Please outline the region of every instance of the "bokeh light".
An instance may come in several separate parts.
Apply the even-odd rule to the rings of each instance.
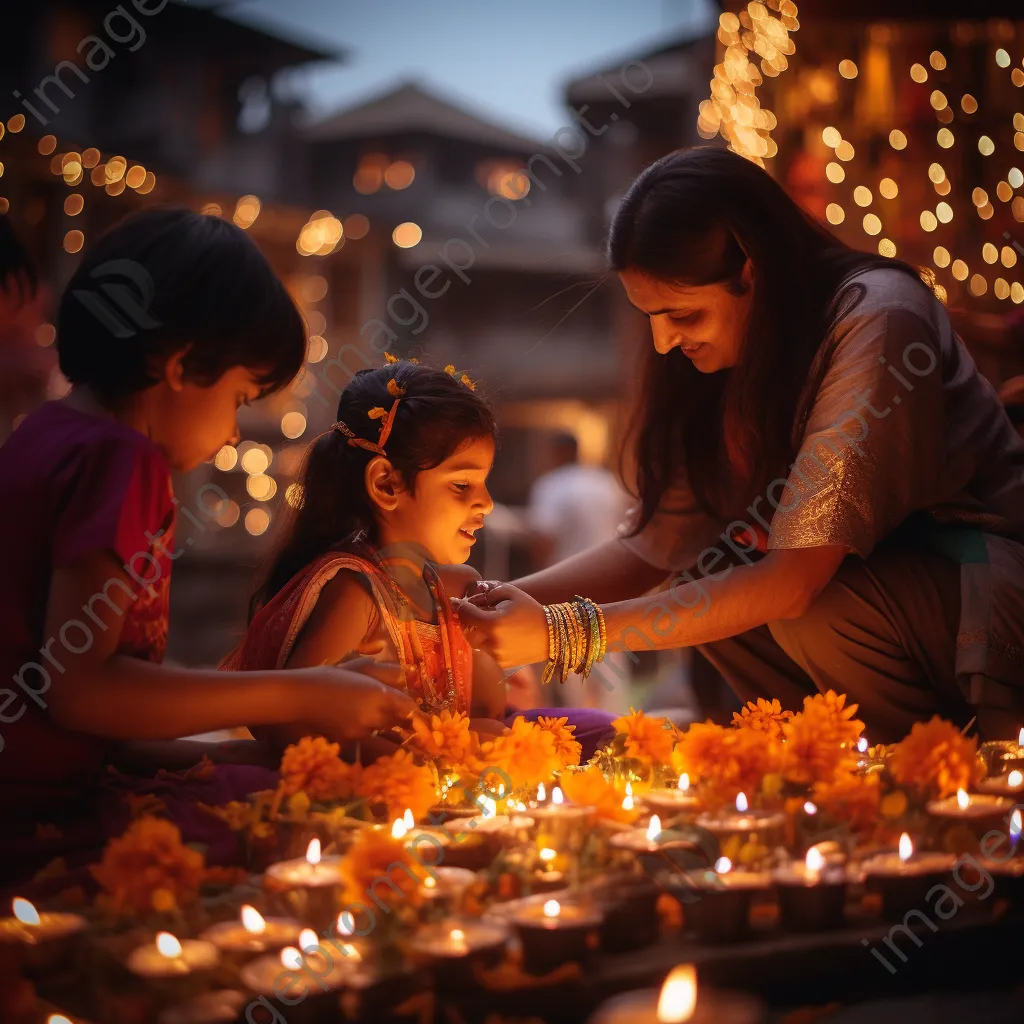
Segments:
[[[407,188],[415,179],[415,169],[411,163],[405,160],[398,160],[388,165],[384,172],[384,181],[391,189],[400,190]]]
[[[270,459],[262,447],[254,446],[247,449],[242,456],[241,463],[242,468],[246,473],[255,475],[264,474],[270,463]]]
[[[830,182],[837,184],[844,181],[846,174],[845,170],[842,165],[831,160],[826,166],[826,176]]]
[[[281,421],[281,429],[284,436],[290,439],[294,439],[299,437],[305,432],[306,426],[306,418],[301,412],[295,411],[289,411],[284,414]]]
[[[421,228],[415,222],[405,222],[396,226],[392,234],[392,238],[395,245],[401,248],[412,248],[420,242],[423,234]]]
[[[216,468],[223,471],[229,471],[235,468],[238,462],[238,453],[234,446],[230,445],[225,445],[217,452],[214,461]]]
[[[937,246],[933,252],[933,261],[939,268],[945,268],[949,266],[951,258],[947,249],[942,246]]]
[[[873,199],[870,189],[864,186],[857,186],[853,192],[854,201],[858,206],[865,207],[870,206]]]
[[[907,137],[901,130],[893,129],[889,135],[889,141],[892,148],[898,151],[905,149],[907,145]]]
[[[259,536],[266,532],[271,522],[269,511],[258,507],[249,510],[246,514],[244,522],[245,527],[249,534],[255,536]]]
[[[307,361],[315,363],[322,361],[328,353],[328,344],[325,338],[321,335],[309,335],[307,346]]]
[[[868,213],[863,219],[862,225],[865,232],[870,235],[875,235],[879,234],[882,228],[882,224],[880,219],[876,214]]]
[[[64,249],[69,253],[76,253],[80,251],[84,244],[84,233],[80,230],[74,229],[67,232],[64,238],[63,245]]]
[[[846,79],[853,79],[857,77],[858,73],[858,68],[854,61],[848,59],[844,59],[839,63],[838,68],[840,75]]]
[[[841,206],[834,203],[829,203],[826,209],[826,217],[829,223],[833,225],[838,225],[842,223],[845,218],[845,212]]]
[[[879,192],[882,197],[886,199],[894,199],[898,194],[898,184],[891,178],[886,177],[881,180],[879,184]]]

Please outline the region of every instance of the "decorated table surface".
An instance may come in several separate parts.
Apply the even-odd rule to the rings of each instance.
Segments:
[[[482,741],[460,714],[420,717],[399,752],[362,767],[342,763],[336,746],[310,736],[284,752],[278,789],[209,812],[222,818],[239,836],[239,868],[209,869],[168,820],[142,813],[92,870],[101,892],[92,901],[70,890],[45,908],[19,897],[0,932],[0,1020],[14,1024],[89,1022],[108,1024],[234,1024],[261,1020],[302,1024],[532,1018],[549,1022],[739,1024],[776,1019],[795,1008],[918,996],[939,989],[997,993],[1018,983],[1024,915],[1024,869],[1016,744],[987,750],[939,718],[920,725],[892,748],[871,747],[843,697],[830,693],[808,699],[798,714],[763,701],[745,708],[728,728],[698,722],[684,732],[638,711],[615,721],[615,738],[585,766],[565,719],[517,720],[509,733]]]

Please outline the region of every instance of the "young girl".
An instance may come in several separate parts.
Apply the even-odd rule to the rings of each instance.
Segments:
[[[334,662],[349,654],[384,650],[402,665],[408,690],[425,711],[436,712],[446,708],[471,714],[477,732],[502,732],[506,700],[501,671],[488,656],[471,648],[449,602],[479,576],[464,564],[493,502],[485,485],[495,453],[496,428],[493,414],[468,379],[409,361],[392,361],[383,367],[358,372],[340,397],[337,423],[313,442],[308,455],[299,505],[288,533],[251,606],[251,624],[241,644],[223,664],[230,669],[300,668]],[[360,744],[364,760],[388,751],[388,739]],[[599,722],[599,731],[608,731],[608,716]],[[290,737],[277,729],[278,743]]]
[[[161,667],[168,624],[168,587],[173,562],[187,551],[196,512],[175,537],[177,499],[172,495],[170,471],[191,469],[238,436],[237,408],[289,383],[303,362],[306,343],[302,317],[247,234],[224,221],[183,210],[157,209],[130,216],[87,251],[62,298],[56,327],[60,366],[73,388],[64,400],[44,404],[28,416],[0,449],[0,474],[7,498],[0,506],[0,667],[8,687],[0,691],[0,807],[3,813],[0,848],[4,882],[22,880],[55,856],[84,863],[97,855],[105,838],[122,830],[128,818],[126,795],[143,792],[159,795],[188,840],[232,841],[217,821],[193,805],[234,799],[274,781],[265,769],[230,766],[207,772],[193,784],[166,773],[149,782],[111,772],[107,765],[185,768],[204,750],[194,743],[129,749],[133,742],[163,740],[250,722],[266,726],[316,718],[317,732],[344,740],[395,724],[414,709],[400,691],[347,669],[313,668],[284,677],[279,671],[237,674]],[[209,850],[210,863],[230,854],[231,845]]]

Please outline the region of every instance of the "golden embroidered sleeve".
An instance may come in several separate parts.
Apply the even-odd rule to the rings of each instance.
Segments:
[[[912,512],[929,507],[941,497],[943,473],[958,471],[955,465],[945,467],[945,421],[940,340],[930,323],[913,311],[901,308],[883,308],[847,315],[827,351],[828,364],[812,406],[799,453],[787,479],[772,482],[766,496],[775,509],[767,546],[775,549],[841,545],[864,557]]]

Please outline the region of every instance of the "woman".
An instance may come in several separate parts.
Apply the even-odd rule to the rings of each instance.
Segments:
[[[612,225],[607,253],[632,305],[649,318],[652,334],[633,439],[639,503],[618,537],[513,585],[484,584],[458,610],[483,645],[504,665],[545,660],[550,648],[543,606],[584,594],[603,604],[610,646],[635,650],[697,645],[719,669],[742,700],[774,696],[793,709],[815,688],[844,690],[857,703],[873,740],[897,740],[917,721],[936,712],[966,724],[975,715],[989,734],[1016,732],[1024,713],[1024,449],[990,385],[981,378],[939,304],[911,266],[851,249],[801,211],[765,171],[731,152],[708,148],[672,153],[646,169],[629,188]]]

